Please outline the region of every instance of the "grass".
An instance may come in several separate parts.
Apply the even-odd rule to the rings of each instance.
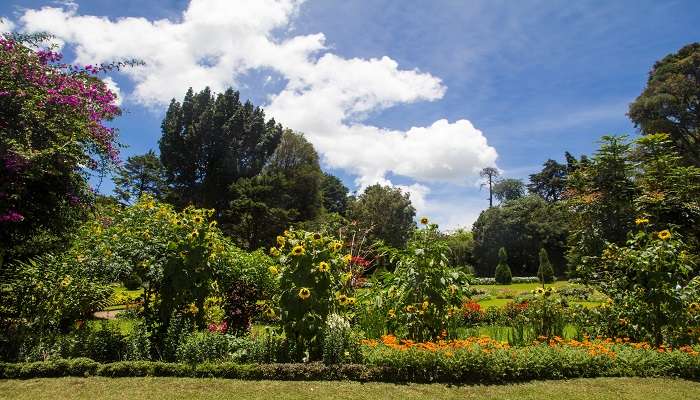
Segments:
[[[515,297],[528,294],[533,290],[541,286],[541,283],[518,283],[509,285],[473,285],[474,288],[483,290],[491,297],[477,300],[480,305],[485,308],[492,307],[501,307],[512,301]],[[546,284],[545,287],[553,286],[556,290],[564,287],[578,285],[564,281],[557,281],[550,284]],[[572,303],[581,304],[587,307],[594,307],[602,303],[598,301],[572,301]]]
[[[174,399],[225,399],[230,398],[263,399],[422,399],[430,398],[451,399],[470,399],[527,400],[534,399],[599,400],[614,399],[645,400],[659,398],[666,400],[676,400],[696,398],[700,392],[700,383],[686,380],[653,378],[610,378],[580,379],[561,381],[540,381],[509,385],[475,386],[451,386],[436,384],[426,385],[416,384],[400,385],[380,383],[330,382],[250,381],[196,378],[92,378],[65,378],[18,380],[0,380],[0,398],[11,400],[112,399],[147,400]]]

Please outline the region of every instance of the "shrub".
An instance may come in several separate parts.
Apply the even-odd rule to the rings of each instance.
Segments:
[[[497,283],[506,285],[511,284],[512,280],[512,274],[509,266],[507,263],[507,254],[505,248],[501,247],[499,250],[499,262],[496,268],[494,278]]]
[[[131,274],[127,275],[122,281],[123,284],[127,290],[136,290],[142,287],[142,281],[140,277],[136,274]]]
[[[551,263],[548,256],[546,249],[541,248],[539,252],[539,266],[537,275],[541,283],[550,283],[554,281],[554,271]]]
[[[327,319],[324,332],[323,351],[323,361],[325,365],[347,363],[360,360],[359,347],[359,343],[360,337],[351,330],[350,323],[344,318],[337,314],[331,314]]]
[[[94,328],[90,329],[85,346],[83,355],[97,361],[103,362],[106,361],[117,361],[122,360],[126,353],[126,342],[124,337],[116,324],[111,324],[106,321],[102,321],[98,328]]]
[[[248,356],[248,349],[250,345],[249,339],[225,334],[205,332],[196,332],[187,336],[177,349],[177,361],[189,364],[196,364],[206,362],[235,361],[245,360]]]
[[[252,336],[252,343],[250,349],[250,359],[255,362],[262,363],[289,362],[289,344],[283,334],[280,334],[271,328],[267,327],[264,331],[256,335]]]
[[[151,348],[150,333],[143,322],[135,324],[131,332],[126,336],[125,340],[126,344],[125,359],[134,361],[137,360],[147,360],[151,358]]]

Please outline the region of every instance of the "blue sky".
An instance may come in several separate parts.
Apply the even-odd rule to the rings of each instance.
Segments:
[[[301,4],[285,0],[278,3],[202,0],[156,1],[96,0],[72,2],[8,0],[0,3],[0,15],[11,21],[16,30],[48,30],[64,41],[68,60],[88,61],[129,56],[145,58],[155,69],[112,76],[122,95],[125,114],[113,124],[120,129],[124,157],[156,148],[165,103],[182,85],[223,87],[231,85],[291,128],[306,132],[324,158],[324,168],[340,176],[352,190],[377,181],[402,186],[410,190],[422,214],[427,214],[446,227],[469,226],[487,203],[474,174],[479,167],[495,163],[505,176],[525,179],[548,158],[561,159],[565,150],[578,155],[595,151],[597,138],[605,134],[635,134],[625,114],[628,104],[641,92],[652,62],[688,43],[700,40],[700,1],[582,1],[566,3],[555,1],[352,1],[310,0]],[[202,55],[221,61],[215,71],[199,71]],[[118,21],[125,17],[139,17],[135,26]],[[210,29],[214,19],[231,29]],[[179,62],[179,51],[192,59],[191,63]],[[168,19],[166,28],[154,21]],[[142,28],[141,36],[128,36]]]

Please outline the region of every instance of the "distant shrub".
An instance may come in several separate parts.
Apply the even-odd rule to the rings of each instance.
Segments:
[[[495,281],[501,284],[511,284],[512,280],[512,274],[509,266],[507,263],[507,254],[505,248],[501,247],[499,250],[499,262],[496,268],[494,277]]]

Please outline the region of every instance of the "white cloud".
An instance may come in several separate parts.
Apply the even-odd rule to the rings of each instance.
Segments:
[[[110,77],[106,77],[101,80],[106,84],[106,85],[108,89],[113,92],[116,96],[115,104],[120,105],[123,103],[122,96],[120,89],[115,81]]]
[[[369,115],[393,106],[420,101],[434,101],[442,98],[446,90],[441,80],[426,72],[400,69],[396,61],[388,57],[366,59],[358,58],[346,59],[328,51],[323,34],[301,35],[278,38],[279,33],[289,28],[301,4],[298,0],[263,0],[234,2],[230,0],[192,0],[179,21],[138,18],[109,19],[105,17],[79,15],[76,7],[49,7],[25,11],[20,20],[25,31],[48,31],[75,47],[78,63],[95,63],[134,58],[145,60],[146,66],[125,69],[123,73],[134,82],[134,91],[125,95],[127,99],[152,107],[161,107],[174,98],[180,98],[189,86],[199,89],[208,86],[219,92],[230,86],[240,86],[239,78],[247,72],[256,69],[268,69],[280,74],[287,83],[282,92],[270,94],[266,112],[288,127],[304,132],[321,154],[326,165],[341,168],[355,175],[357,184],[361,189],[373,183],[391,184],[387,177],[391,173],[412,179],[416,183],[403,187],[410,192],[419,210],[429,208],[430,183],[439,182],[464,184],[472,181],[480,168],[496,164],[497,150],[489,146],[484,135],[464,118],[453,122],[441,119],[426,127],[413,127],[405,131],[383,128],[364,123]]]
[[[4,33],[11,32],[14,28],[15,26],[13,22],[7,19],[0,17],[0,33]]]

